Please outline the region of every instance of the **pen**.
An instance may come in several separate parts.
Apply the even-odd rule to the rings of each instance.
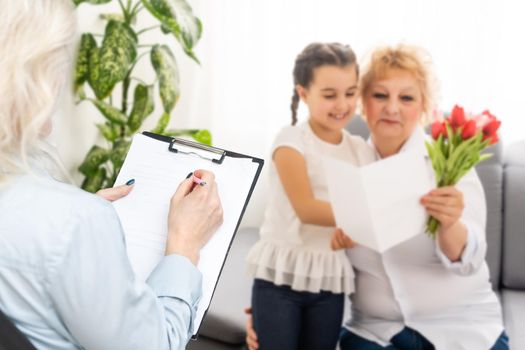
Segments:
[[[207,185],[205,181],[201,179],[196,177],[197,176],[193,176],[193,182],[201,186]]]
[[[200,186],[204,186],[206,183],[205,181],[193,175],[193,172],[192,172],[188,174],[186,178],[187,179],[191,177],[194,183],[200,185]]]

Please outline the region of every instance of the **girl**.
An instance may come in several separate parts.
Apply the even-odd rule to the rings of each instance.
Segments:
[[[331,234],[334,230],[335,222],[328,199],[326,179],[323,168],[323,157],[333,157],[356,164],[362,164],[373,160],[373,152],[362,138],[352,136],[343,129],[355,112],[358,72],[355,55],[349,46],[334,43],[330,44],[313,43],[306,47],[296,60],[293,73],[295,86],[292,101],[292,126],[285,127],[278,135],[272,148],[271,185],[272,190],[261,231],[261,238],[251,250],[247,258],[249,273],[255,278],[252,294],[254,325],[262,349],[335,349],[343,314],[344,297],[354,290],[352,268],[343,250],[333,251],[330,245]],[[297,125],[296,111],[300,99],[307,105],[309,112],[309,121]]]

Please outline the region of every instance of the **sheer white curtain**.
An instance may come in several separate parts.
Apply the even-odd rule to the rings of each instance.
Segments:
[[[313,41],[335,41],[351,44],[359,58],[378,45],[403,42],[423,46],[432,54],[440,84],[440,107],[448,111],[456,103],[462,104],[467,110],[478,112],[488,108],[503,121],[501,132],[504,145],[525,138],[525,115],[521,112],[525,79],[523,34],[525,29],[520,2],[509,0],[465,0],[461,1],[439,0],[346,0],[189,0],[196,14],[202,19],[204,27],[203,37],[195,51],[203,64],[199,67],[178,52],[178,62],[181,69],[182,95],[173,117],[172,126],[208,128],[213,132],[214,145],[266,158],[276,132],[291,121],[289,106],[293,86],[291,73],[295,57],[304,46]],[[77,145],[76,149],[82,149],[81,154],[70,154],[68,160],[71,168],[78,164],[94,137],[94,129],[82,114],[97,114],[91,108],[69,109],[68,126],[84,136],[74,137],[68,132],[61,142],[83,141],[86,145]],[[255,225],[260,223],[264,205],[263,194],[268,188],[264,178],[258,187],[243,224]],[[81,23],[81,31],[94,24],[84,18]],[[305,108],[301,106],[300,115],[305,118]],[[79,114],[73,123],[70,113]],[[171,46],[178,49],[172,41]]]

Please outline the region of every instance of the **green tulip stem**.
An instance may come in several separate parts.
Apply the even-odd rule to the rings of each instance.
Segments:
[[[438,220],[431,216],[428,220],[427,223],[427,233],[433,238],[435,238],[436,234],[440,224]]]

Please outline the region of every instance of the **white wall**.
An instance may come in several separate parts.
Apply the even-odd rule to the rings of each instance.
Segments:
[[[196,50],[202,64],[200,68],[181,53],[176,43],[161,34],[148,37],[152,41],[165,40],[175,49],[181,71],[182,97],[174,112],[172,127],[199,127],[211,129],[216,146],[265,158],[277,129],[290,122],[289,106],[292,88],[291,73],[295,57],[304,46],[313,41],[337,41],[350,44],[360,57],[377,45],[403,42],[421,45],[432,53],[441,86],[441,107],[448,111],[456,102],[475,113],[488,108],[502,120],[501,135],[505,145],[524,138],[525,118],[521,112],[525,78],[525,53],[522,37],[525,29],[520,2],[509,0],[465,0],[461,1],[441,0],[346,0],[242,0],[189,0],[195,11],[203,21],[204,29],[203,37]],[[55,138],[69,169],[75,169],[95,139],[96,133],[92,121],[101,118],[96,110],[87,104],[76,108],[66,103],[58,120]],[[267,184],[263,178],[248,209],[243,225],[254,225],[260,223]],[[102,22],[94,16],[98,10],[112,6],[97,7],[81,5],[80,31],[92,30],[94,26],[102,29]],[[152,79],[153,75],[145,58],[141,72]],[[145,15],[144,26],[155,23]]]

